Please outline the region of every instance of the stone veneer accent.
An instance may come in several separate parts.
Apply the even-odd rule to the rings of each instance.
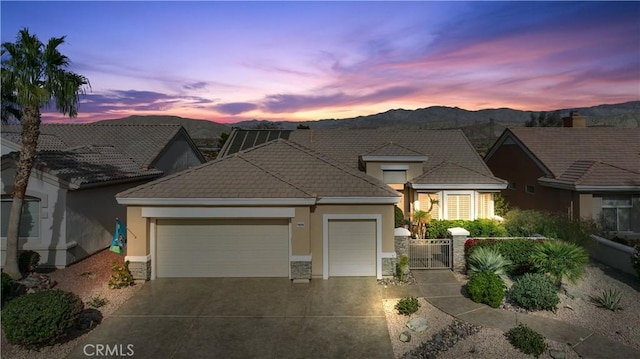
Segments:
[[[447,230],[452,239],[453,261],[453,270],[464,271],[465,267],[464,250],[464,245],[470,233],[466,230],[462,228],[458,227],[454,227]]]
[[[312,279],[312,270],[311,261],[290,261],[291,271],[291,279]]]
[[[396,258],[382,258],[382,275],[385,276],[392,276],[395,274]]]
[[[394,248],[398,258],[402,255],[409,256],[409,239],[411,235],[410,231],[404,228],[395,228],[394,231]]]
[[[129,270],[133,276],[134,280],[146,280],[144,281],[150,280],[151,276],[151,261],[149,260],[145,262],[133,262],[129,261],[128,266]]]

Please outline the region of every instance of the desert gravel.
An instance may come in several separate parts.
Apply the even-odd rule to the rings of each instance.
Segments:
[[[559,294],[560,300],[556,313],[549,311],[536,311],[529,314],[560,320],[587,328],[636,349],[640,350],[640,291],[640,280],[636,277],[619,272],[596,262],[590,261],[582,278],[575,284],[564,284],[566,289],[573,299],[563,293]],[[452,322],[454,318],[436,308],[423,298],[419,298],[421,309],[410,317],[399,315],[394,308],[398,298],[383,301],[391,341],[395,357],[399,358],[405,353],[416,347]],[[463,340],[437,358],[447,359],[462,358],[528,358],[532,357],[517,350],[509,343],[501,330],[484,327],[478,333]],[[618,290],[622,295],[621,305],[623,309],[615,312],[597,307],[589,298],[600,295],[604,289]],[[406,322],[415,316],[425,316],[430,326],[424,333],[411,332],[412,340],[408,343],[403,343],[398,339],[401,332],[408,329],[405,326]],[[550,349],[563,350],[567,359],[580,357],[568,344],[545,340]],[[468,280],[464,274],[453,273],[462,286]],[[540,358],[550,358],[548,349]]]
[[[94,297],[100,297],[108,300],[108,304],[98,308],[104,319],[114,312],[119,306],[130,298],[141,288],[143,284],[137,284],[131,287],[118,289],[109,289],[107,284],[111,275],[111,268],[114,262],[123,263],[123,257],[108,250],[103,250],[90,257],[63,269],[59,269],[47,274],[58,283],[55,288],[73,292],[79,296],[85,304],[85,308],[91,308],[86,303]],[[22,349],[18,346],[9,344],[2,333],[0,353],[2,358],[23,359],[58,359],[65,358],[77,344],[86,335],[86,333],[59,344],[43,348],[39,351]]]

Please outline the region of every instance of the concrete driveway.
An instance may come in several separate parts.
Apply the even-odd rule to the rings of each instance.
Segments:
[[[308,284],[293,284],[289,279],[243,278],[209,278],[205,279],[160,279],[146,283],[139,292],[94,330],[74,348],[69,358],[103,357],[174,358],[392,358],[393,354],[382,306],[382,298],[388,296],[388,292],[380,287],[373,278],[332,278],[328,280],[314,279]]]

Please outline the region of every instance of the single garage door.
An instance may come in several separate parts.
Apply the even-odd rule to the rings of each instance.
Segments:
[[[329,276],[376,276],[376,220],[329,220]]]
[[[170,219],[157,221],[156,250],[156,269],[158,277],[289,277],[289,250],[288,239],[289,235],[288,220],[254,219],[239,220],[221,219]]]

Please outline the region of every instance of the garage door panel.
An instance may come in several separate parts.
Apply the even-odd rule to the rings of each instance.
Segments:
[[[158,277],[287,277],[289,269],[288,252],[288,220],[162,220],[157,222],[157,242],[156,257]]]
[[[329,220],[329,276],[376,276],[376,220]]]

